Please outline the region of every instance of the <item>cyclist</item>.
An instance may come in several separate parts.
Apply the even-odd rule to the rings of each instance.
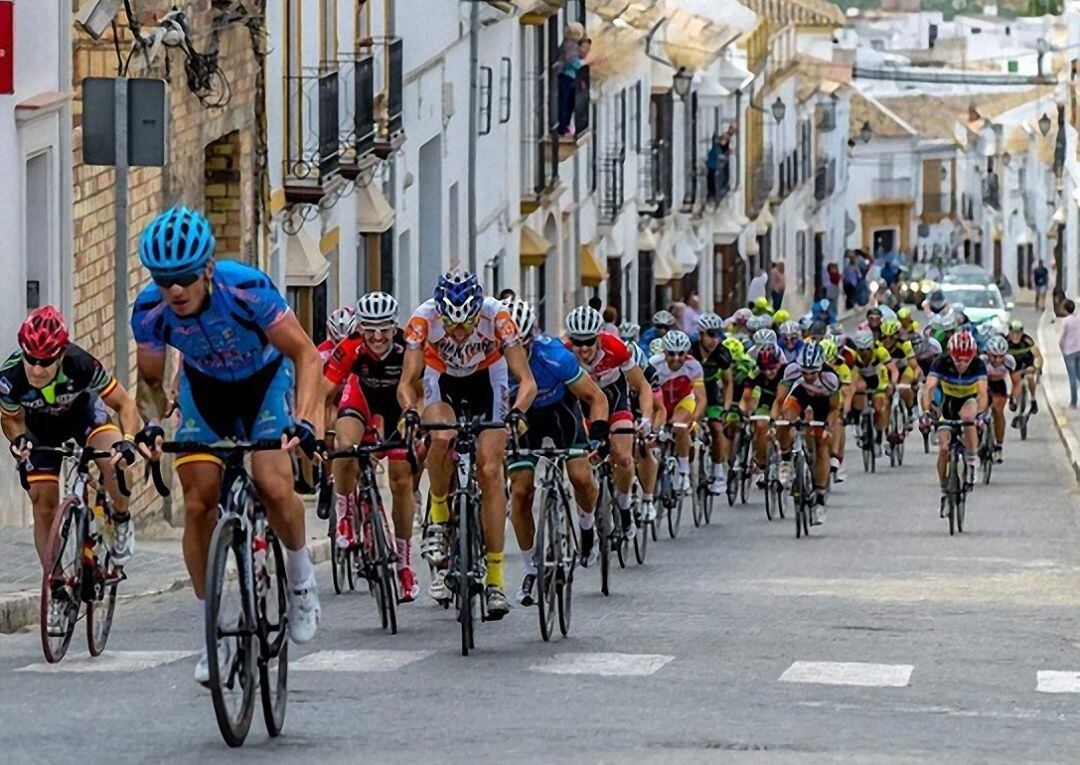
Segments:
[[[626,343],[632,342],[636,344],[641,334],[641,327],[636,323],[629,321],[624,321],[618,325],[619,337]]]
[[[504,302],[519,332],[537,388],[536,398],[526,414],[528,426],[519,443],[525,449],[541,448],[545,439],[550,438],[556,448],[587,448],[590,442],[603,442],[608,438],[607,400],[604,394],[571,353],[556,339],[536,330],[533,310],[523,299],[515,298]],[[533,512],[535,457],[520,455],[507,465],[511,488],[511,520],[522,556],[524,576],[516,598],[523,607],[532,605],[537,570],[533,559],[535,532]],[[582,564],[588,566],[595,560],[595,509],[597,493],[588,456],[566,461],[566,469],[578,507]],[[593,416],[586,435],[579,400],[585,402]]]
[[[948,309],[948,303],[943,291],[939,289],[932,291],[924,304],[924,309],[930,319],[935,315],[941,315]]]
[[[320,611],[313,563],[306,547],[304,506],[294,489],[289,449],[299,445],[309,458],[315,454],[325,406],[321,394],[321,366],[317,350],[283,297],[265,273],[236,261],[214,261],[215,240],[209,223],[200,212],[177,206],[156,217],[143,233],[139,246],[140,259],[154,280],[136,298],[131,319],[140,381],[146,393],[143,413],[148,422],[136,439],[145,455],[156,459],[164,431],[158,423],[168,407],[163,383],[168,345],[183,354],[178,400],[181,418],[176,440],[211,442],[226,438],[261,440],[281,438],[283,450],[254,452],[251,456],[251,476],[275,533],[286,549],[286,572],[290,590],[288,621],[290,638],[300,644],[310,641],[316,632]],[[203,601],[209,544],[217,520],[223,464],[213,453],[182,454],[174,463],[183,489],[186,514],[183,544],[185,561],[198,600]],[[205,653],[201,654],[194,677],[204,685],[210,677]],[[221,641],[219,650],[229,650],[230,641]]]
[[[881,345],[890,354],[892,367],[898,372],[898,377],[894,381],[914,386],[919,376],[920,372],[911,341],[904,339],[902,324],[897,318],[882,321],[881,328]],[[908,389],[900,391],[900,396],[910,415],[915,407],[915,391],[913,386]]]
[[[751,334],[748,328],[748,324],[753,316],[752,312],[748,309],[744,308],[740,308],[733,313],[725,322],[725,328],[729,336],[741,337],[747,337]]]
[[[326,321],[326,338],[316,347],[324,364],[331,357],[337,344],[355,334],[357,326],[357,318],[354,310],[348,306],[343,306],[332,312]]]
[[[824,363],[836,372],[840,388],[840,415],[830,428],[831,442],[830,470],[835,483],[843,483],[846,479],[846,472],[843,465],[846,442],[846,430],[845,423],[851,408],[854,391],[851,365],[854,361],[854,355],[850,348],[840,345],[833,335],[822,340],[820,344],[824,355]]]
[[[982,359],[986,367],[988,392],[991,397],[991,410],[995,441],[993,458],[999,465],[1003,460],[1003,443],[1006,429],[1005,424],[1004,408],[1007,400],[1011,409],[1015,410],[1018,400],[1018,393],[1022,384],[1020,374],[1017,370],[1015,358],[1009,354],[1008,341],[1001,335],[994,335],[987,342]],[[1010,381],[1006,390],[1006,379]]]
[[[656,519],[654,496],[659,466],[655,450],[646,444],[643,448],[635,449],[634,460],[634,467],[642,492],[640,520],[652,521]],[[649,363],[649,355],[636,343],[628,342],[627,346],[631,353],[633,361],[642,371],[651,388],[653,397],[652,420],[647,426],[639,429],[639,437],[646,437],[650,434],[658,432],[665,422],[666,412],[657,400],[659,396],[659,384],[655,369]],[[630,386],[629,391],[629,399],[633,421],[641,423],[643,415],[639,401],[637,388]],[[657,346],[656,352],[662,352],[662,340],[657,339],[652,342]]]
[[[974,422],[977,418],[984,422],[988,401],[987,373],[985,363],[978,357],[975,340],[969,332],[961,331],[952,336],[948,343],[948,352],[940,356],[933,364],[922,392],[921,404],[927,422],[932,423],[931,411],[934,392],[939,386],[942,393],[941,415],[947,419]],[[977,460],[978,436],[974,427],[966,427],[963,432],[967,473],[966,483],[971,483]],[[937,461],[937,470],[941,487],[945,488],[951,436],[950,429],[942,427],[938,431],[939,451]],[[944,517],[945,508],[943,502],[939,513]]]
[[[566,315],[565,322],[567,336],[565,344],[606,395],[608,402],[608,418],[611,425],[610,443],[615,506],[619,511],[623,534],[629,539],[635,534],[635,527],[630,508],[631,503],[630,494],[633,475],[633,429],[629,426],[633,421],[628,388],[636,390],[642,412],[638,427],[648,434],[651,429],[653,410],[652,388],[624,344],[616,336],[600,331],[604,320],[599,312],[588,306],[579,306]],[[587,411],[586,416],[591,418],[592,413]]]
[[[711,473],[710,492],[719,494],[724,492],[726,487],[726,463],[729,458],[731,441],[734,437],[739,419],[738,412],[731,411],[734,392],[731,355],[722,342],[723,336],[723,319],[715,313],[705,313],[700,316],[698,322],[700,332],[697,342],[692,344],[691,355],[702,365],[707,401],[705,415],[711,435]]]
[[[798,322],[792,321],[785,321],[779,328],[778,336],[779,338],[779,347],[784,356],[787,363],[793,362],[798,355],[803,343],[803,332]]]
[[[785,368],[772,408],[771,415],[773,419],[797,420],[802,418],[808,409],[812,414],[812,419],[827,422],[826,427],[811,430],[811,437],[816,442],[815,463],[812,470],[815,504],[811,519],[812,525],[820,525],[824,520],[825,493],[827,489],[830,467],[829,433],[839,410],[839,381],[835,372],[825,365],[823,352],[819,344],[808,340],[801,348],[797,358]],[[792,449],[794,434],[789,425],[777,428],[777,434],[781,449],[780,482],[789,489],[793,480]]]
[[[340,397],[335,422],[335,449],[343,449],[379,438],[393,437],[395,426],[402,414],[397,397],[397,385],[402,375],[405,346],[404,335],[398,324],[399,301],[387,293],[376,291],[365,294],[358,300],[355,314],[356,334],[347,336],[339,343],[324,367],[324,375],[331,385],[331,396]],[[411,602],[419,595],[419,588],[412,560],[411,544],[415,506],[413,478],[404,445],[388,453],[388,477],[392,498],[393,534],[400,593],[403,602]],[[343,549],[356,543],[355,491],[360,469],[355,459],[333,461],[336,522],[335,543]]]
[[[869,308],[866,314],[865,328],[870,330],[873,334],[875,341],[880,341],[880,331],[883,318],[883,308],[876,306]]]
[[[1014,320],[1010,323],[1007,337],[1009,348],[1009,354],[1015,358],[1016,368],[1021,377],[1026,379],[1030,401],[1029,414],[1036,414],[1038,410],[1036,396],[1038,377],[1041,373],[1043,364],[1041,352],[1033,338],[1025,332],[1024,323],[1019,320]]]
[[[677,322],[673,314],[666,310],[659,310],[652,316],[650,328],[642,332],[638,341],[643,348],[647,350],[650,342],[655,339],[661,338],[669,331],[676,327]]]
[[[677,329],[665,334],[662,353],[650,358],[650,364],[657,373],[663,405],[669,422],[674,426],[682,425],[686,427],[673,427],[672,435],[675,443],[678,478],[675,490],[686,493],[690,487],[690,467],[689,460],[692,444],[691,428],[704,414],[707,401],[702,365],[690,355],[691,343],[690,337]]]
[[[921,326],[919,322],[913,318],[913,314],[910,306],[903,306],[897,312],[897,320],[901,323],[902,337],[909,340],[915,335],[919,334],[921,330]]]
[[[18,334],[18,350],[11,354],[0,368],[0,422],[14,458],[26,468],[34,521],[34,544],[43,567],[54,515],[60,503],[59,484],[61,458],[53,454],[30,454],[35,446],[60,446],[70,439],[100,451],[113,451],[113,458],[98,460],[112,504],[115,533],[111,548],[112,562],[120,568],[129,562],[134,550],[134,528],[128,512],[128,499],[119,493],[114,467],[120,460],[131,466],[136,455],[132,434],[143,426],[135,401],[95,357],[71,341],[64,317],[50,304],[34,310],[21,325]],[[59,624],[63,615],[63,603],[56,602],[57,612],[48,614],[50,622]],[[122,431],[111,422],[106,406],[117,413]]]
[[[785,309],[779,309],[772,314],[772,326],[778,327],[787,321],[791,320],[791,314]]]
[[[536,396],[536,385],[517,329],[506,306],[493,297],[486,297],[477,276],[460,269],[439,276],[433,297],[415,309],[405,331],[406,347],[397,395],[406,422],[453,423],[458,416],[479,416],[485,420],[503,420],[518,433],[525,422],[524,414]],[[478,434],[476,461],[486,553],[485,597],[489,619],[499,620],[510,611],[504,591],[505,493],[504,465],[507,431],[487,430]],[[430,512],[421,551],[436,569],[428,594],[442,602],[451,597],[444,580],[449,559],[447,545],[450,512],[448,501],[452,471],[452,431],[430,432],[426,466],[430,481]],[[421,400],[415,385],[422,376],[425,408],[420,418],[415,411]],[[508,372],[518,379],[517,394],[510,405]]]
[[[915,359],[920,369],[922,379],[928,374],[931,365],[936,358],[942,354],[942,347],[932,333],[924,334],[913,336],[910,340],[915,355]]]
[[[859,373],[853,379],[854,392],[852,405],[855,412],[861,413],[865,410],[868,396],[874,412],[876,435],[875,446],[880,457],[882,434],[887,431],[890,415],[888,403],[892,358],[890,354],[874,337],[871,329],[859,329],[849,338],[854,355],[853,369]],[[860,448],[867,446],[860,442]]]

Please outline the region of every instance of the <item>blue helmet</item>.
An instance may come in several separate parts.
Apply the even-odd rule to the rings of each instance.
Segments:
[[[145,229],[139,242],[139,254],[142,264],[154,275],[178,275],[201,270],[213,254],[216,242],[209,221],[199,212],[179,205],[161,213]]]
[[[477,277],[467,270],[457,269],[439,277],[433,295],[438,312],[446,319],[455,324],[461,324],[467,322],[479,314],[484,300],[484,293]]]

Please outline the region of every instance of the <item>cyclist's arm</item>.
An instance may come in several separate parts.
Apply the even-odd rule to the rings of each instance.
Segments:
[[[788,395],[790,390],[790,385],[782,382],[777,387],[776,395],[771,409],[770,416],[774,420],[780,418],[782,406]]]
[[[980,413],[986,411],[989,405],[988,388],[987,378],[984,377],[978,380],[977,409]]]
[[[1039,348],[1038,345],[1033,345],[1032,350],[1034,358],[1034,366],[1037,371],[1041,373],[1043,365],[1043,357]]]
[[[933,400],[933,392],[937,386],[939,378],[933,374],[929,374],[926,379],[926,383],[922,390],[922,394],[920,404],[921,408],[924,412],[928,412],[931,408]]]
[[[692,392],[695,399],[695,407],[692,422],[696,422],[700,421],[704,414],[707,403],[707,399],[705,387],[703,381],[698,380],[694,382]]]
[[[651,420],[654,408],[653,395],[652,388],[640,367],[635,366],[624,373],[628,384],[637,391],[639,403],[642,412],[642,416]]]
[[[416,393],[415,383],[419,380],[425,365],[424,350],[420,347],[406,349],[403,355],[402,374],[397,390],[397,399],[403,411],[416,410],[419,398]]]
[[[119,415],[121,429],[124,436],[130,438],[142,428],[142,421],[137,404],[119,382],[115,381],[108,393],[102,397],[103,402]]]
[[[600,421],[608,419],[609,409],[607,398],[602,390],[589,374],[580,374],[578,378],[567,385],[572,394],[580,401],[587,405],[589,413],[589,419],[593,421]]]
[[[5,410],[3,416],[0,420],[0,427],[8,441],[13,442],[18,436],[27,432],[25,421],[25,412],[20,406],[16,412],[9,412]]]
[[[734,390],[734,378],[733,369],[729,367],[722,373],[723,395],[723,406],[725,410],[730,410],[733,404]]]
[[[138,378],[137,383],[137,406],[144,419],[148,421],[161,419],[168,407],[168,396],[165,391],[163,383],[165,375],[166,353],[164,348],[154,348],[140,345],[137,350],[136,358]]]
[[[304,331],[294,313],[288,312],[264,331],[270,343],[292,361],[296,372],[296,407],[295,416],[297,420],[305,420],[313,425],[317,435],[323,432],[325,406],[322,400],[323,386],[322,362],[314,343]]]
[[[536,396],[537,388],[529,363],[528,358],[521,345],[512,345],[505,348],[503,352],[510,372],[518,381],[517,395],[512,407],[521,412],[526,411],[531,405]]]

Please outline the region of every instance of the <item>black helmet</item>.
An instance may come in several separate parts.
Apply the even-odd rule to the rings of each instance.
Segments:
[[[940,313],[947,307],[947,301],[944,294],[940,289],[935,289],[930,295],[928,299],[928,306],[931,311],[935,313]]]

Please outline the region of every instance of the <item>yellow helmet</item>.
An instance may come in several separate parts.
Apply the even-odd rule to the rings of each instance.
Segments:
[[[824,359],[827,364],[831,363],[836,358],[838,351],[838,347],[835,341],[829,338],[824,338],[819,343],[824,355]]]
[[[880,329],[883,337],[888,337],[896,335],[901,331],[901,325],[899,321],[894,319],[890,319],[882,322]]]
[[[738,338],[728,336],[723,341],[723,345],[729,352],[733,360],[740,361],[745,355],[745,348],[742,342]]]
[[[785,322],[790,320],[790,314],[787,310],[783,309],[778,309],[773,315],[773,321],[774,325],[779,325]]]
[[[763,296],[755,299],[752,304],[752,310],[755,315],[759,315],[771,312],[771,306],[769,300]]]
[[[906,320],[911,318],[912,314],[911,308],[907,306],[902,306],[897,312],[897,318],[902,321]]]

